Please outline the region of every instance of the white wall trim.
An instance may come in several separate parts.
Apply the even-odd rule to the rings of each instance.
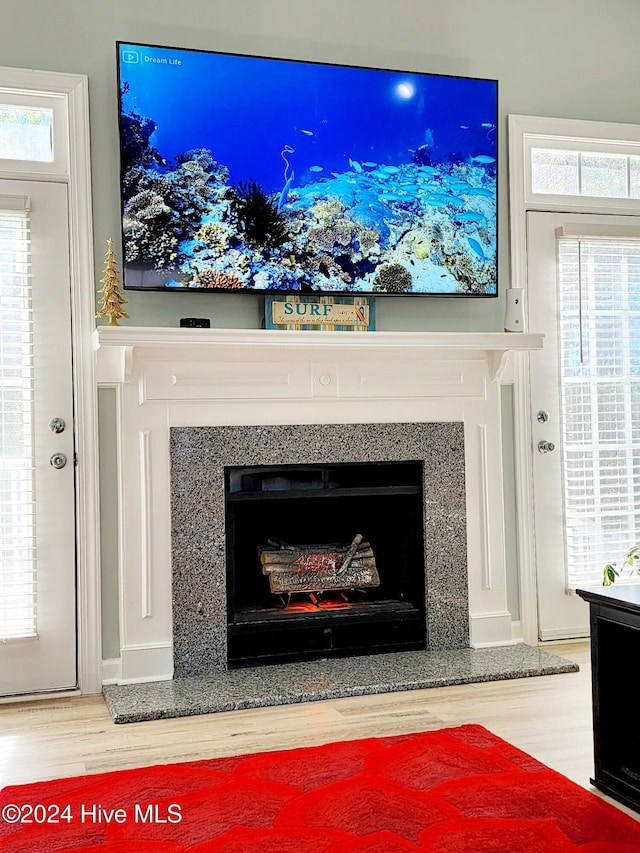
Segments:
[[[538,641],[537,589],[534,519],[531,409],[529,375],[529,358],[527,353],[516,353],[513,358],[515,491],[517,544],[520,598],[520,620],[524,642],[535,645]],[[527,290],[527,264],[525,138],[526,133],[541,132],[547,127],[546,120],[523,116],[509,115],[508,122],[510,244],[511,286]],[[528,301],[525,297],[525,311],[528,311]],[[524,325],[528,331],[528,317]]]
[[[92,346],[91,336],[95,326],[94,252],[92,226],[91,170],[89,130],[88,77],[75,75],[75,84],[69,92],[70,204],[73,332],[78,458],[77,472],[78,578],[79,635],[78,640],[78,683],[82,693],[95,693],[101,691],[101,619],[99,479],[97,387],[95,380],[95,353]]]
[[[566,628],[548,629],[542,629],[540,633],[540,642],[553,642],[563,640],[575,640],[577,637],[588,638],[590,634],[589,624],[586,624],[577,629],[571,625]]]
[[[140,454],[140,464],[141,520],[143,532],[141,539],[141,558],[140,562],[141,574],[142,603],[141,614],[143,619],[150,618],[152,614],[151,606],[152,592],[152,570],[151,561],[153,530],[152,497],[152,467],[151,444],[151,430],[139,430]]]
[[[121,671],[118,683],[123,684],[141,683],[151,681],[171,680],[173,676],[173,642],[166,642],[132,644],[121,649]]]
[[[514,644],[524,643],[523,634],[523,629],[521,621],[517,620],[512,622],[511,632],[512,634],[512,640]]]
[[[523,642],[536,646],[538,640],[537,586],[533,486],[533,434],[531,420],[531,401],[529,375],[530,355],[522,353],[515,358],[513,391],[514,397],[513,413],[514,421],[514,459],[517,550],[519,571],[519,590],[520,622]]]
[[[67,174],[41,173],[37,170],[6,174],[5,177],[45,180],[65,180],[69,194],[69,219],[74,397],[77,451],[76,482],[78,601],[78,685],[82,693],[95,693],[101,691],[101,622],[100,589],[97,409],[97,391],[95,379],[95,356],[91,336],[95,326],[95,302],[89,133],[88,78],[82,75],[7,68],[0,68],[3,90],[54,95],[64,100],[68,154]]]
[[[470,613],[470,636],[472,649],[512,645],[516,642],[512,637],[512,615],[508,610],[480,613]]]
[[[114,684],[133,684],[154,681],[171,680],[172,655],[172,646],[161,645],[155,645],[132,647],[122,650],[122,657],[103,660],[101,668],[103,685]],[[144,657],[144,666],[148,665],[149,656],[155,660],[160,673],[152,676],[130,676],[123,675],[123,669],[135,671],[140,668],[140,657]],[[166,670],[168,665],[167,658],[171,658],[171,663],[168,674]]]
[[[481,541],[482,545],[481,564],[482,588],[489,591],[492,587],[491,535],[488,510],[490,506],[489,469],[487,439],[487,423],[477,424],[479,472],[478,471],[480,491],[479,511],[481,515]]]
[[[115,658],[111,659],[104,659],[102,662],[101,673],[102,671],[102,685],[113,684],[117,684],[121,679],[122,667],[120,658]]]

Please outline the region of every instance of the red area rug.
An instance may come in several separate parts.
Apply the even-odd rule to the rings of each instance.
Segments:
[[[0,850],[5,853],[287,853],[402,853],[409,850],[436,853],[639,853],[640,823],[476,724],[426,733],[334,743],[324,746],[130,770],[5,788],[0,795]]]

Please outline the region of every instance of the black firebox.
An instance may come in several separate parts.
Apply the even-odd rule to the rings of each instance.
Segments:
[[[228,667],[233,668],[261,664],[426,648],[423,463],[419,461],[225,467],[225,494],[228,630]],[[340,554],[337,564],[337,578],[345,578],[344,588],[334,580],[326,590],[318,579],[316,589],[308,574],[284,594],[274,592],[260,559],[265,550],[282,549],[286,559],[293,560],[292,554],[311,552],[311,556],[296,562],[301,571],[308,568],[316,550],[327,560],[332,551]],[[375,566],[376,582],[358,586],[358,559]],[[350,545],[353,561],[349,570],[339,572]]]

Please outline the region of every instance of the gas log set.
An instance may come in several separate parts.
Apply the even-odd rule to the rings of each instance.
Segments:
[[[291,545],[278,539],[270,538],[267,545],[258,548],[263,574],[268,575],[271,593],[279,595],[285,608],[290,605],[292,595],[303,594],[314,606],[321,607],[324,595],[328,592],[338,592],[345,603],[349,601],[348,592],[356,593],[370,587],[378,587],[380,582],[373,550],[369,542],[363,540],[363,535],[358,533],[349,545],[332,544],[320,545]]]

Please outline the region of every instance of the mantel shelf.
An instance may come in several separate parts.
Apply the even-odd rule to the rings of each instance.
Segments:
[[[105,346],[151,347],[155,348],[212,345],[220,346],[237,345],[316,347],[412,347],[438,349],[483,350],[515,350],[524,351],[541,349],[544,335],[532,333],[481,332],[420,332],[386,331],[365,332],[297,331],[213,328],[209,329],[191,329],[168,327],[134,327],[101,325],[96,328],[94,335],[96,349]]]
[[[190,329],[165,327],[99,326],[94,333],[95,350],[119,349],[126,364],[125,373],[129,374],[134,352],[140,349],[161,349],[174,350],[199,347],[224,349],[238,347],[242,348],[295,351],[316,350],[326,354],[336,351],[372,353],[379,350],[384,352],[410,350],[426,359],[441,358],[443,353],[482,353],[488,362],[488,371],[491,379],[499,379],[508,353],[534,351],[542,348],[544,335],[535,333],[479,332],[407,332],[397,331],[351,332],[266,330],[217,328],[213,329]]]

